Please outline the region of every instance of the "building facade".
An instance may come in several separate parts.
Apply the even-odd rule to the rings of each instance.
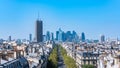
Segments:
[[[42,42],[43,40],[43,22],[41,20],[37,20],[36,23],[36,35],[35,33],[36,37],[36,42]]]

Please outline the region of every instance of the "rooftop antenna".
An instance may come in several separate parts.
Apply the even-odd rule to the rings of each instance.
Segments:
[[[38,12],[38,20],[40,20],[39,11]]]

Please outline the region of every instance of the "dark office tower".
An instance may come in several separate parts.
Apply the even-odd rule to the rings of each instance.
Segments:
[[[85,36],[84,31],[81,35],[81,38],[82,42],[85,42]]]
[[[101,41],[102,43],[105,42],[105,36],[103,35],[101,35]]]
[[[9,36],[8,41],[11,41],[11,36]]]
[[[29,34],[29,40],[31,43],[32,39],[32,34]]]
[[[43,24],[42,20],[37,20],[36,23],[36,42],[38,42],[38,43],[43,41]]]

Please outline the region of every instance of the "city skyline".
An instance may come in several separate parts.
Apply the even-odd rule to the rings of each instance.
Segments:
[[[92,0],[87,1],[89,0],[81,1],[83,0],[78,0],[72,1],[74,0],[68,1],[69,0],[63,1],[64,0],[60,1],[51,0],[53,1],[45,0],[40,0],[42,1],[36,0],[30,0],[32,1],[24,0],[26,1],[21,0],[7,1],[9,0],[3,1],[5,0],[1,0],[0,3],[0,24],[0,38],[3,38],[8,39],[8,36],[12,36],[13,39],[22,38],[29,38],[29,34],[32,34],[34,38],[35,37],[34,32],[35,34],[35,21],[37,20],[38,12],[39,12],[40,17],[43,22],[43,30],[45,35],[46,33],[46,31],[54,32],[55,35],[55,31],[56,31],[60,28],[64,31],[71,31],[75,30],[78,34],[80,36],[82,32],[84,32],[86,36],[87,39],[98,39],[100,38],[100,34],[104,34],[106,37],[107,38],[109,37],[118,38],[116,37],[120,38],[120,34],[119,30],[120,20],[119,21],[120,15],[120,8],[119,10],[120,4],[119,6],[120,1],[116,0],[112,1],[113,0],[102,0],[98,1]]]

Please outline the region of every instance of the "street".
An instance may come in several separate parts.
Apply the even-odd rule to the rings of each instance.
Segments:
[[[58,54],[58,68],[66,68],[66,66],[65,66],[63,58],[60,51],[60,48],[59,47],[57,48],[58,52],[57,50]]]

